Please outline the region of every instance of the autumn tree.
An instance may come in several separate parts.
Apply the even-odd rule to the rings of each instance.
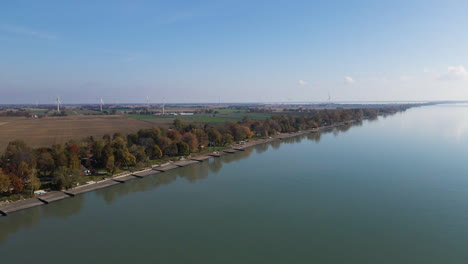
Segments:
[[[137,135],[139,139],[144,138],[150,138],[156,141],[160,136],[163,136],[162,133],[161,129],[157,127],[152,127],[154,128],[150,128],[140,129],[137,133]]]
[[[189,155],[190,153],[190,146],[185,142],[178,142],[177,145],[178,155]]]
[[[178,153],[178,146],[176,142],[172,142],[169,146],[164,149],[164,154],[170,156],[176,156]]]
[[[112,155],[111,155],[107,157],[105,163],[105,167],[106,169],[109,173],[114,174],[116,168],[115,163],[115,157]]]
[[[15,170],[15,173],[11,172],[14,174],[19,177],[22,181],[23,183],[28,184],[33,174],[34,176],[34,171],[32,167],[27,163],[24,161],[23,160]]]
[[[188,132],[190,133],[185,133],[183,137],[182,136],[182,141],[188,144],[190,153],[191,152],[197,152],[198,150],[199,145],[197,136],[195,134]],[[179,152],[180,154],[180,151]]]
[[[185,126],[185,125],[182,121],[181,119],[177,118],[175,119],[174,119],[173,123],[173,127],[177,130],[179,131],[184,130]]]
[[[198,143],[198,148],[202,148],[206,147],[209,143],[209,139],[207,134],[203,129],[197,128],[195,128],[191,130],[191,134],[192,133],[197,137]],[[193,152],[195,152],[194,150]]]
[[[138,145],[143,146],[147,149],[151,147],[151,146],[155,144],[155,140],[153,138],[149,138],[145,137],[146,138],[139,138],[138,143]]]
[[[41,183],[38,177],[34,174],[30,174],[30,178],[29,178],[27,186],[31,190],[31,194],[32,193],[37,190],[41,187]]]
[[[160,158],[164,155],[163,154],[160,147],[157,145],[153,145],[152,152],[152,156],[150,156],[154,159]]]
[[[130,147],[139,143],[139,137],[137,133],[131,133],[127,135],[127,143],[129,147]]]
[[[118,169],[121,165],[123,165],[127,167],[136,164],[136,158],[130,153],[128,147],[127,149],[126,140],[122,137],[117,137],[113,140],[113,144],[115,163]]]
[[[172,142],[172,140],[167,137],[163,136],[161,137],[159,137],[157,141],[157,144],[163,152],[164,155],[170,155],[166,153],[166,150]]]
[[[80,148],[79,147],[77,144],[69,144],[67,145],[68,167],[72,170],[80,170],[81,165],[79,157]]]
[[[60,144],[53,144],[51,148],[51,153],[54,160],[55,166],[56,168],[61,167],[66,167],[68,164],[68,159],[65,152],[65,148]]]
[[[7,173],[12,173],[19,176],[17,170],[22,162],[23,163],[27,164],[29,168],[33,168],[36,166],[36,162],[34,153],[30,147],[28,147],[26,143],[20,140],[16,140],[9,143],[2,158],[3,170]]]
[[[103,153],[105,145],[103,140],[98,140],[94,142],[92,147],[91,150],[91,155],[94,160],[98,166],[102,167],[105,163],[105,160],[104,153]]]
[[[212,127],[211,127],[207,129],[207,133],[209,142],[209,145],[215,145],[213,146],[221,145],[222,143],[222,135],[216,128]]]
[[[105,144],[107,144],[111,143],[111,138],[109,134],[105,134],[102,138],[103,141],[104,139]]]
[[[250,122],[251,131],[258,136],[268,136],[269,134],[267,127],[268,129],[268,123],[259,120],[255,120],[257,121]]]
[[[80,175],[80,172],[77,170],[72,170],[68,168],[64,167],[58,167],[55,172],[52,180],[52,184],[54,188],[59,190],[72,188],[73,187],[78,183]]]
[[[115,134],[114,132],[112,139],[115,140],[118,138],[123,138],[125,137],[121,134],[123,133],[117,132]]]
[[[249,128],[243,125],[237,124],[239,123],[231,123],[229,126],[229,130],[231,135],[233,136],[234,140],[238,141],[253,137],[253,134]]]
[[[10,179],[7,175],[3,173],[2,169],[0,169],[0,194],[2,194],[8,192],[9,192],[10,187],[11,183]]]
[[[167,131],[167,137],[174,141],[179,141],[182,136],[179,132],[179,131],[172,129]]]
[[[37,166],[38,174],[41,176],[50,176],[55,168],[55,162],[53,157],[51,153],[47,150],[43,150],[38,154],[37,161]]]
[[[11,174],[8,174],[9,179],[10,179],[12,191],[17,194],[22,192],[24,188],[24,186],[23,182],[19,177],[15,175],[10,173]]]
[[[147,155],[145,151],[145,147],[143,146],[131,145],[133,146],[129,147],[129,152],[136,158],[136,162],[145,162],[147,158]]]
[[[234,139],[232,135],[228,134],[224,134],[222,138],[223,144],[224,145],[228,145],[232,144]]]

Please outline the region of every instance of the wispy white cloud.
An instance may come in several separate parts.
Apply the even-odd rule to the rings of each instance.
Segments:
[[[468,80],[468,72],[465,68],[464,66],[460,65],[458,66],[449,66],[446,72],[442,74],[437,78],[440,80],[448,81],[461,80]]]
[[[301,86],[303,86],[307,85],[307,82],[304,80],[298,80],[298,84]]]
[[[353,79],[351,76],[346,76],[345,75],[344,80],[346,84],[351,84],[355,83],[354,77]]]
[[[4,24],[0,24],[0,31],[2,31],[17,34],[25,35],[43,39],[54,40],[58,39],[59,38],[55,35],[50,34],[41,32],[31,29],[23,27],[16,26]]]

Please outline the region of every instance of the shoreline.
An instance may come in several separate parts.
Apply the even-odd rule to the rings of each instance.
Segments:
[[[243,143],[232,144],[231,146],[219,151],[212,151],[192,156],[183,157],[178,161],[171,161],[154,166],[148,167],[135,171],[125,171],[100,181],[95,182],[82,185],[69,189],[61,191],[51,191],[41,195],[0,205],[0,216],[7,216],[12,213],[61,200],[74,197],[74,196],[119,184],[124,184],[128,181],[136,180],[161,173],[178,168],[187,166],[225,155],[233,154],[254,146],[271,142],[313,133],[321,132],[327,130],[333,129],[337,127],[354,123],[359,120],[352,120],[327,126],[295,132],[278,134],[267,138],[262,138],[250,140]]]

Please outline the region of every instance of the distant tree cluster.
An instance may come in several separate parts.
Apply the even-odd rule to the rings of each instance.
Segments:
[[[253,108],[248,108],[247,110],[248,112],[257,113],[271,113],[274,111],[270,108],[260,107],[255,107]]]
[[[70,141],[63,145],[59,144],[33,149],[22,141],[16,140],[9,143],[0,159],[0,195],[23,194],[30,194],[41,187],[41,182],[46,182],[51,189],[64,189],[74,187],[88,171],[95,172],[99,170],[106,170],[109,174],[113,174],[119,170],[134,167],[141,167],[151,160],[157,160],[168,157],[185,156],[201,151],[209,147],[220,147],[229,145],[236,141],[240,141],[256,137],[272,136],[278,133],[294,132],[354,120],[360,120],[364,118],[374,118],[381,114],[389,114],[406,109],[401,107],[376,109],[345,109],[316,111],[300,115],[275,115],[266,120],[252,120],[248,116],[237,122],[231,122],[221,125],[184,124],[181,119],[175,119],[170,129],[163,129],[158,127],[141,129],[137,132],[124,135],[117,133],[111,135],[105,135],[99,139],[89,137],[81,141]]]
[[[30,113],[29,112],[22,109],[18,109],[20,110],[10,110],[2,111],[0,112],[0,116],[13,117],[26,117],[30,115]]]

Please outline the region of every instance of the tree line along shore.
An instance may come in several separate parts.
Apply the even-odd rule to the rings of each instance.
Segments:
[[[159,164],[193,154],[200,154],[226,148],[236,142],[273,136],[279,133],[288,133],[323,127],[349,121],[375,118],[379,115],[393,114],[408,109],[410,105],[391,106],[393,107],[321,110],[305,113],[299,113],[275,116],[265,120],[253,120],[247,117],[237,122],[230,122],[218,125],[198,124],[186,124],[179,119],[175,119],[171,127],[166,129],[158,127],[141,129],[137,132],[125,135],[118,133],[112,135],[105,135],[99,139],[88,137],[83,140],[71,140],[64,144],[55,144],[48,147],[32,148],[19,139],[10,142],[6,147],[0,158],[0,201],[21,199],[34,196],[34,192],[39,189],[60,190],[68,189],[89,181],[99,180],[124,170],[134,170]]]

